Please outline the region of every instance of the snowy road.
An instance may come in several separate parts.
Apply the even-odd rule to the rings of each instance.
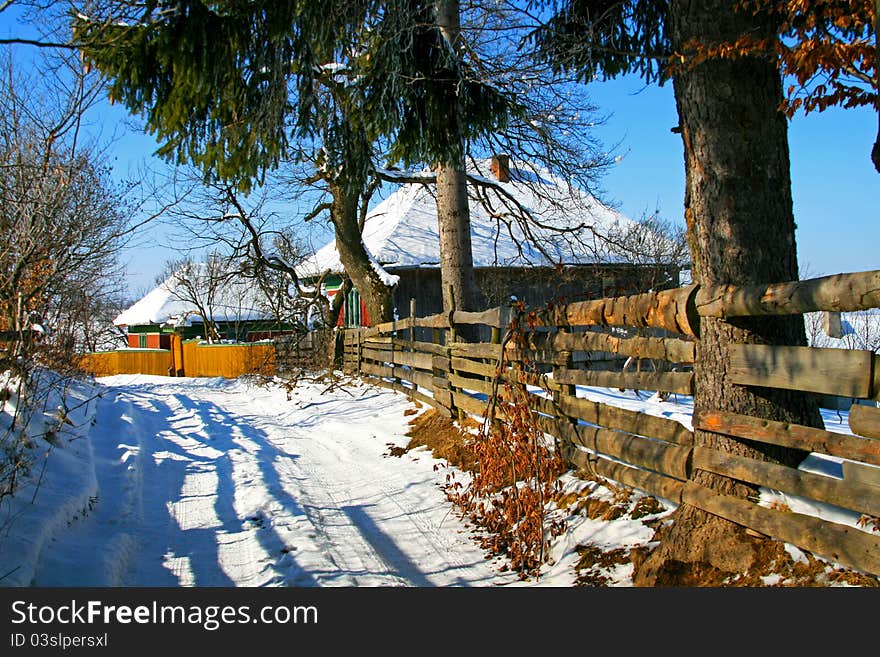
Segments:
[[[451,508],[438,484],[445,475],[434,470],[435,460],[423,449],[398,457],[389,456],[389,445],[407,445],[405,409],[413,406],[400,395],[363,385],[321,394],[324,386],[306,385],[296,388],[290,401],[283,390],[215,379],[170,379],[158,377],[120,376],[99,380],[104,387],[89,431],[97,490],[91,510],[42,547],[32,583],[41,586],[485,586],[510,582],[485,556]]]

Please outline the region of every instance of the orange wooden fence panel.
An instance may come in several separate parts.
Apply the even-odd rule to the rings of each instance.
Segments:
[[[236,378],[244,374],[257,373],[272,376],[275,372],[275,352],[273,343],[227,344],[214,345],[200,344],[196,341],[183,342],[183,365],[184,375],[188,377],[213,377]]]
[[[84,354],[80,366],[86,371],[98,376],[110,376],[120,374],[143,374],[168,376],[172,364],[171,359],[171,353],[167,350],[139,349],[133,349]]]

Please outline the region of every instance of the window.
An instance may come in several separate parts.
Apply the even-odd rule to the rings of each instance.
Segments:
[[[146,348],[147,346],[147,335],[145,334],[141,334],[137,337],[139,337],[139,348]]]

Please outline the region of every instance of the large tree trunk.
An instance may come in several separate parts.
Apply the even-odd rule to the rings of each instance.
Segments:
[[[358,219],[359,192],[349,192],[337,182],[331,182],[329,188],[332,196],[331,219],[334,226],[336,244],[340,259],[345,271],[365,303],[373,325],[394,320],[393,309],[392,288],[387,285],[373,266],[362,240]]]
[[[463,172],[463,166],[442,165],[437,172],[437,206],[439,229],[441,273],[444,307],[447,311],[454,305],[457,310],[476,310],[476,287],[471,244],[471,228],[465,176]]]
[[[463,152],[454,161],[440,163],[437,173],[437,208],[439,228],[441,280],[444,309],[448,312],[453,306],[459,310],[477,310],[477,293],[471,245],[471,230],[466,177]],[[456,51],[460,33],[460,16],[458,0],[437,0],[437,23],[441,33]],[[460,112],[454,104],[450,109],[450,123],[456,130],[460,120]]]
[[[685,214],[696,282],[703,285],[768,283],[798,279],[786,119],[778,110],[782,96],[781,82],[775,63],[746,56],[735,60],[711,60],[674,76],[674,87],[684,149],[686,172]],[[735,342],[800,345],[806,344],[803,318],[799,316],[739,319],[732,322],[703,317],[695,367],[695,410],[721,410],[819,427],[822,421],[813,398],[801,393],[739,387],[728,381],[729,346]],[[633,580],[638,586],[699,585],[706,574],[714,574],[716,583],[727,573],[746,572],[753,563],[756,539],[746,535],[742,527],[682,503],[655,551],[648,557]],[[730,0],[671,1],[670,6],[670,30],[676,50],[692,38],[702,42],[733,41],[741,34],[772,38],[777,30],[768,19],[734,11]],[[697,430],[695,444],[754,458],[796,467],[805,454],[800,451],[748,443]],[[691,479],[718,492],[743,498],[755,495],[755,487],[698,470]]]

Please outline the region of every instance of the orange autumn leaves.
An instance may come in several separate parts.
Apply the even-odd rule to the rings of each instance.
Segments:
[[[806,113],[824,110],[834,105],[849,108],[864,106],[878,106],[878,52],[876,0],[739,0],[737,7],[743,11],[771,14],[779,25],[778,34],[773,38],[757,38],[751,35],[740,36],[735,42],[721,43],[688,42],[672,58],[670,73],[682,66],[693,67],[711,58],[733,59],[744,56],[756,56],[774,58],[788,84],[781,109],[790,118],[800,110]]]

